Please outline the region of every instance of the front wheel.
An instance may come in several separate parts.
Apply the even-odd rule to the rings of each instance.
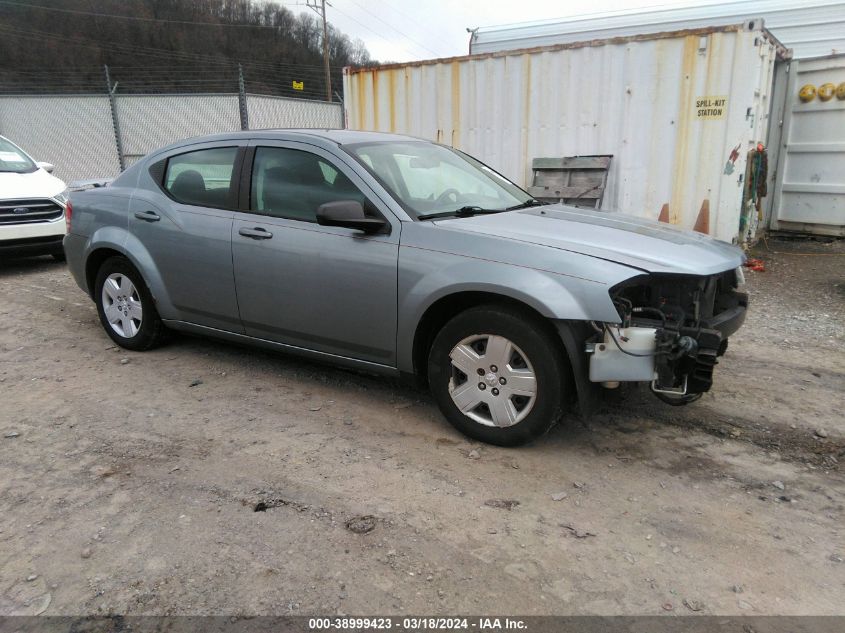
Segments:
[[[526,312],[508,307],[491,305],[469,309],[450,320],[435,337],[429,354],[428,373],[430,388],[441,410],[450,423],[467,436],[488,443],[504,446],[520,445],[544,434],[561,418],[569,399],[570,370],[554,333],[542,320]]]
[[[140,274],[126,258],[117,256],[106,260],[99,270],[95,284],[95,300],[100,321],[110,338],[120,346],[135,351],[142,351],[150,349],[158,345],[164,337],[164,326],[156,310],[153,299]]]

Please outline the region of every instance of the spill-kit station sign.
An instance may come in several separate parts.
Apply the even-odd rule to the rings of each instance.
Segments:
[[[725,117],[727,106],[727,96],[703,96],[697,98],[695,104],[697,119],[721,119]]]

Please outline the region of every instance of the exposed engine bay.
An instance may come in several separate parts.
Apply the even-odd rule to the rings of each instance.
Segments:
[[[611,298],[619,314],[620,323],[592,323],[596,333],[588,343],[587,350],[590,355],[590,380],[612,389],[624,381],[647,381],[657,397],[670,404],[685,404],[698,398],[712,387],[714,367],[727,348],[728,338],[743,324],[748,303],[747,294],[736,289],[742,282],[741,270],[737,269],[710,276],[652,274],[635,277],[611,289]]]

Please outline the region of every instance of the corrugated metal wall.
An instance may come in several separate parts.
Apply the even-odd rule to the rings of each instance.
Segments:
[[[701,2],[695,5],[664,5],[631,9],[528,23],[483,27],[473,32],[470,53],[485,53],[590,40],[739,23],[751,19],[762,18],[767,29],[788,48],[793,49],[795,58],[807,58],[845,52],[845,0],[733,0],[729,2]]]
[[[346,118],[348,128],[405,133],[443,142],[465,150],[526,187],[530,183],[532,158],[600,154],[614,155],[602,208],[658,219],[665,204],[669,221],[693,229],[706,207],[708,232],[728,242],[737,237],[742,203],[742,183],[746,152],[759,140],[764,140],[768,122],[768,102],[776,49],[761,30],[728,30],[555,49],[442,60],[351,72],[344,76]],[[698,100],[728,98],[720,117],[700,117]]]

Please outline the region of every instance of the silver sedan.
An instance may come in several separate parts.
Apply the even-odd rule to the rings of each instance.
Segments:
[[[119,345],[139,352],[161,344],[168,330],[186,331],[296,354],[386,375],[413,377],[428,385],[447,420],[470,437],[501,445],[518,445],[541,435],[575,407],[588,414],[604,391],[626,382],[646,382],[657,397],[671,404],[688,404],[712,387],[714,364],[745,317],[747,296],[738,290],[741,250],[708,237],[626,215],[542,203],[481,162],[452,148],[409,137],[350,131],[281,130],[231,133],[187,140],[149,154],[105,187],[72,194],[73,214],[64,244],[70,270],[81,288],[95,301],[105,332]]]

